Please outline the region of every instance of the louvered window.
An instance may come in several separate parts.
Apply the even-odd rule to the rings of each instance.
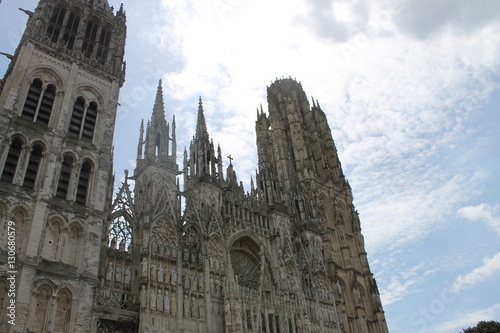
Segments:
[[[43,84],[41,80],[35,79],[31,85],[29,89],[28,94],[26,98],[22,113],[22,117],[32,120],[34,119],[38,106],[42,90],[42,86]]]
[[[21,153],[23,145],[22,139],[16,136],[13,140],[10,146],[5,162],[2,174],[1,179],[8,182],[13,182]]]
[[[62,163],[58,185],[56,192],[56,196],[61,198],[66,199],[68,191],[72,170],[74,162],[73,157],[70,155],[65,155]]]
[[[98,106],[95,102],[91,102],[86,108],[85,101],[82,97],[78,97],[75,103],[68,133],[71,136],[77,137],[87,141],[92,142],[93,137],[96,124]]]
[[[47,86],[47,87],[44,91],[41,79],[35,79],[31,85],[28,92],[25,102],[21,116],[23,117],[44,125],[48,125],[54,102],[56,94],[56,87],[52,84]]]
[[[23,183],[23,186],[32,189],[35,187],[36,178],[39,170],[44,150],[43,144],[38,143],[34,145],[30,155]]]
[[[82,97],[78,97],[74,105],[73,111],[70,123],[69,131],[69,135],[76,137],[80,137],[80,135],[81,127],[84,115],[85,101]]]
[[[85,161],[82,166],[79,177],[76,198],[76,203],[84,205],[86,204],[88,194],[90,178],[92,169],[92,165],[90,161]]]

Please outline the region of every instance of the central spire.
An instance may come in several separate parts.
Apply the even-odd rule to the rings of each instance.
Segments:
[[[154,129],[158,128],[158,126],[162,127],[166,125],[166,121],[164,107],[163,92],[162,85],[162,81],[160,78],[158,86],[154,105],[153,109],[152,120],[152,125]]]
[[[197,119],[196,135],[196,139],[200,139],[205,138],[208,140],[208,133],[204,113],[201,96],[199,98],[199,103]]]

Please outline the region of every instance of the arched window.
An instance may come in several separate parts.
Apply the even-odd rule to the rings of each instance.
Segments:
[[[41,162],[43,154],[45,150],[43,145],[40,143],[35,143],[31,152],[30,155],[23,183],[23,186],[32,189],[34,188]]]
[[[13,139],[10,145],[2,173],[1,179],[8,182],[13,182],[15,177],[16,172],[19,161],[24,143],[23,139],[17,135]]]
[[[48,260],[52,261],[56,261],[59,244],[60,243],[61,229],[60,223],[55,220],[49,223],[46,228],[45,233],[43,246],[42,251],[42,257]]]
[[[54,332],[68,332],[71,316],[71,293],[68,289],[64,289],[58,293],[56,301],[56,308],[54,326]]]
[[[78,97],[74,105],[73,111],[68,132],[70,136],[73,136],[88,141],[92,142],[97,117],[97,113],[98,105],[94,102],[90,102],[90,103],[85,111],[85,101],[82,97]]]
[[[63,24],[66,11],[67,10],[63,7],[58,5],[54,8],[48,29],[46,34],[49,39],[50,40],[55,43],[57,43]]]
[[[87,24],[85,32],[84,39],[82,46],[82,51],[84,55],[86,58],[90,58],[92,56],[94,49],[97,35],[98,25],[94,20],[90,20]]]
[[[101,31],[98,48],[97,53],[97,59],[101,64],[105,64],[107,59],[111,37],[111,28],[107,27],[101,30]]]
[[[78,97],[76,100],[74,105],[71,119],[68,133],[72,136],[77,137],[79,138],[84,115],[85,104],[85,100],[81,97]]]
[[[80,228],[76,225],[72,225],[66,235],[64,250],[62,253],[62,261],[65,263],[73,266],[77,264],[77,260],[78,250],[80,246],[81,236],[80,238],[81,233]]]
[[[22,113],[22,117],[27,118],[34,121],[36,111],[38,107],[39,100],[41,95],[43,83],[40,79],[35,79],[30,86],[25,102]]]
[[[125,249],[129,249],[128,248],[132,241],[132,229],[130,224],[124,216],[118,216],[110,223],[109,232],[109,242],[108,246],[115,249],[120,247],[121,243]]]
[[[74,46],[75,39],[77,34],[80,21],[80,15],[76,12],[72,11],[69,13],[69,17],[68,19],[63,37],[64,44],[67,49],[72,50]]]
[[[82,132],[82,139],[86,140],[91,142],[93,137],[96,122],[97,114],[97,105],[95,102],[91,102],[88,107],[85,115],[85,119]]]
[[[56,87],[50,83],[44,91],[42,81],[39,79],[35,79],[31,85],[28,92],[23,109],[21,116],[41,124],[48,125],[54,102],[56,94]],[[42,97],[40,100],[40,95]]]
[[[38,332],[44,332],[46,327],[46,323],[47,311],[50,307],[50,302],[51,292],[48,286],[42,286],[37,290],[34,307],[35,307],[34,312],[33,322],[32,326],[31,331]]]
[[[90,180],[92,169],[92,164],[90,161],[86,160],[82,165],[80,172],[80,176],[79,176],[77,189],[76,198],[75,202],[79,204],[85,205],[87,201]]]
[[[25,236],[26,231],[25,220],[26,214],[19,210],[14,213],[14,215],[12,218],[15,224],[16,232],[16,251],[17,255],[20,255],[23,247]]]
[[[74,163],[74,159],[72,155],[66,154],[63,158],[58,185],[56,192],[56,196],[65,199],[67,198],[68,190]]]

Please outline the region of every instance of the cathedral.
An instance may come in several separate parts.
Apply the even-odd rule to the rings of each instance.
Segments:
[[[126,173],[118,191],[114,190],[112,147],[119,92],[125,78],[126,14],[122,5],[117,11],[105,0],[41,0],[34,11],[24,10],[30,19],[0,86],[0,332],[212,333],[239,332],[294,333],[388,333],[377,284],[369,268],[361,228],[349,183],[345,179],[325,114],[316,100],[310,103],[300,83],[292,79],[277,79],[267,89],[267,108],[258,108],[255,122],[258,168],[245,192],[231,162],[224,166],[221,147],[214,144],[207,130],[202,101],[192,107],[199,110],[191,144],[178,154],[175,117],[167,123],[160,81],[150,119],[139,127],[135,170]]]

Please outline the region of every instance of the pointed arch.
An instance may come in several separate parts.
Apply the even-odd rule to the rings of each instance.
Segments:
[[[34,313],[31,327],[31,331],[38,332],[45,332],[47,325],[47,319],[48,311],[50,308],[50,302],[53,291],[49,285],[45,284],[38,287],[36,291],[35,297],[34,308]]]
[[[70,180],[72,176],[74,165],[76,160],[73,154],[67,153],[63,155],[60,173],[56,192],[56,196],[60,198],[67,199],[69,187]]]
[[[45,229],[43,245],[42,250],[42,258],[52,261],[56,261],[57,259],[59,246],[60,246],[61,233],[64,222],[59,219],[52,219],[47,224]]]
[[[66,288],[59,290],[56,299],[56,306],[54,323],[53,332],[67,332],[70,328],[72,305],[72,294],[70,290]]]
[[[130,222],[126,216],[122,215],[118,215],[110,222],[108,230],[108,243],[107,245],[113,249],[120,249],[123,251],[128,251],[129,247],[133,242],[133,230]]]
[[[32,147],[29,157],[27,166],[24,177],[23,186],[31,189],[35,189],[36,182],[39,172],[40,166],[41,168],[42,159],[46,149],[44,144],[40,142],[35,142]]]
[[[187,224],[187,226],[184,230],[182,234],[181,240],[182,244],[182,258],[184,262],[198,263],[201,264],[203,263],[201,259],[202,251],[202,247],[201,234],[198,229],[192,224]]]
[[[28,224],[28,218],[27,220],[28,215],[27,210],[22,207],[18,207],[13,210],[12,215],[12,220],[15,224],[16,228],[16,248],[17,254],[21,254],[27,237],[26,234],[29,227]]]
[[[98,20],[94,17],[93,17],[87,21],[82,47],[82,51],[85,57],[87,58],[91,58],[94,52],[97,35],[98,28],[99,24]]]
[[[77,190],[75,202],[82,205],[86,205],[90,190],[90,183],[92,174],[94,167],[93,163],[90,159],[85,159],[80,170],[77,186]]]
[[[26,144],[26,140],[20,135],[14,135],[11,140],[8,150],[1,176],[1,180],[6,181],[11,183],[14,182],[17,171],[18,173],[18,168],[22,153],[23,148]]]
[[[65,235],[64,250],[62,253],[62,261],[68,265],[77,266],[78,260],[78,256],[83,240],[83,229],[80,223],[74,222],[68,226],[68,229]]]
[[[59,4],[54,7],[52,12],[52,16],[51,16],[49,25],[46,32],[46,36],[51,42],[56,43],[58,42],[59,36],[62,29],[65,16],[66,12],[66,8]]]
[[[74,45],[80,23],[81,17],[81,13],[79,9],[73,8],[69,12],[68,20],[67,20],[63,37],[63,42],[65,47],[69,50],[73,50]]]

